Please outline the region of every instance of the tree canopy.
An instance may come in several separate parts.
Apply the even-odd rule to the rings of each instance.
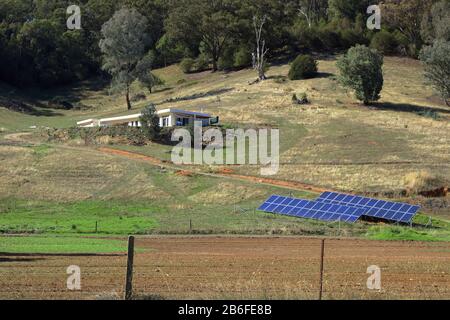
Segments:
[[[103,56],[104,61],[102,68],[113,76],[113,88],[120,90],[125,90],[126,100],[128,109],[132,109],[129,96],[131,84],[136,80],[148,81],[147,74],[151,68],[153,59],[151,53],[147,53],[150,42],[150,36],[145,32],[147,29],[147,19],[135,9],[131,9],[123,8],[115,13],[112,18],[103,25],[102,30],[102,38],[99,43]]]
[[[66,9],[74,2],[69,0],[2,0],[0,4],[0,80],[16,86],[54,86],[78,81],[94,76],[107,76],[102,67],[104,63],[99,43],[103,37],[102,26],[112,18],[115,13],[123,8],[133,9],[145,18],[147,23],[141,34],[147,34],[146,52],[153,52],[145,61],[156,67],[179,62],[185,58],[193,59],[203,67],[211,65],[213,72],[221,66],[225,69],[233,68],[238,65],[248,66],[251,54],[257,51],[253,21],[254,16],[267,17],[261,36],[269,50],[265,59],[270,62],[278,60],[289,61],[299,55],[314,52],[336,53],[358,44],[368,45],[377,32],[366,28],[367,6],[379,3],[382,7],[382,17],[383,39],[393,40],[388,50],[389,54],[407,54],[416,57],[423,44],[431,44],[435,39],[448,37],[448,0],[295,0],[84,0],[79,2],[81,13],[81,30],[68,30],[66,24],[67,16]],[[147,73],[147,80],[155,80]],[[383,42],[377,47],[385,47]]]

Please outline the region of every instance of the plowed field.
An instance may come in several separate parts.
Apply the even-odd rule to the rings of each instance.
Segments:
[[[142,298],[185,299],[314,299],[318,298],[320,249],[320,240],[300,238],[226,237],[154,237],[137,239],[134,274],[134,291],[136,296]],[[450,243],[390,242],[382,242],[358,240],[331,240],[326,240],[324,266],[324,299],[450,299]],[[122,297],[125,277],[126,255],[10,255],[0,254],[0,299],[22,298],[29,299],[105,299]],[[67,275],[66,270],[69,265],[78,265],[81,270],[81,291],[71,291],[66,288]],[[369,290],[366,285],[368,277],[367,267],[377,265],[381,270],[382,290]]]

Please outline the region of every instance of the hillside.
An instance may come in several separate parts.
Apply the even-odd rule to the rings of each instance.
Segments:
[[[424,212],[446,218],[450,217],[449,198],[427,199],[418,196],[406,197],[403,193],[409,183],[423,172],[442,181],[450,180],[450,110],[437,99],[430,87],[423,85],[420,62],[401,58],[385,58],[385,84],[380,103],[371,107],[365,107],[355,102],[353,95],[340,87],[336,79],[335,57],[319,62],[320,75],[312,80],[292,81],[287,80],[288,65],[273,66],[268,73],[269,79],[263,83],[250,85],[255,78],[254,70],[243,70],[229,73],[207,72],[185,75],[174,65],[154,72],[166,82],[152,94],[136,85],[132,94],[144,93],[147,98],[134,104],[133,110],[126,112],[124,97],[108,94],[108,85],[100,85],[94,80],[77,86],[45,91],[34,90],[22,91],[2,86],[3,101],[23,101],[34,109],[34,114],[12,111],[0,106],[0,125],[3,137],[0,147],[2,179],[0,190],[2,212],[11,213],[0,220],[3,231],[70,232],[90,232],[98,219],[108,221],[103,232],[189,232],[189,219],[194,220],[194,229],[203,232],[237,232],[313,234],[337,234],[336,225],[329,226],[318,222],[294,220],[255,213],[253,209],[271,193],[289,194],[288,190],[248,182],[198,175],[190,176],[139,161],[102,153],[73,141],[67,144],[51,144],[42,139],[40,127],[68,128],[83,119],[135,113],[149,102],[156,103],[158,108],[172,107],[190,110],[201,110],[219,116],[223,125],[231,127],[249,127],[270,126],[281,130],[281,169],[274,179],[294,181],[324,188],[370,194],[424,204]],[[115,145],[109,147],[136,152],[169,161],[170,146],[150,144],[143,147]],[[47,109],[47,102],[57,95],[74,104],[80,103],[85,106],[84,111]],[[291,103],[292,94],[306,92],[311,101],[311,105],[297,106]],[[362,224],[356,227],[344,226],[344,234],[357,236],[366,233],[370,225]],[[257,176],[257,167],[240,166],[229,169],[238,174]],[[74,215],[73,220],[55,229],[53,221],[63,219],[65,214]],[[123,230],[115,225],[118,216],[130,219]],[[204,172],[216,172],[224,168],[204,168]],[[29,136],[16,135],[21,132],[30,132]],[[39,216],[44,222],[32,223]],[[313,198],[314,194],[298,193]],[[79,210],[90,212],[89,216]]]
[[[420,63],[414,60],[397,58],[385,58],[385,84],[380,103],[372,107],[365,107],[356,102],[351,94],[340,87],[336,80],[335,59],[321,60],[319,65],[320,77],[302,81],[288,81],[286,77],[288,70],[288,65],[272,67],[269,73],[269,80],[261,84],[249,85],[255,76],[251,69],[230,73],[213,73],[207,72],[185,75],[175,66],[155,71],[167,84],[151,94],[135,86],[133,93],[146,93],[147,101],[136,102],[131,112],[124,112],[124,98],[116,95],[109,96],[106,86],[93,89],[90,83],[83,84],[76,88],[68,88],[50,92],[26,92],[37,110],[44,110],[54,114],[40,116],[26,115],[1,109],[0,127],[4,130],[25,130],[31,126],[67,127],[82,119],[134,113],[149,101],[157,104],[159,108],[173,107],[191,110],[201,110],[220,116],[222,123],[232,126],[255,127],[268,124],[281,129],[282,165],[278,178],[298,181],[330,188],[362,192],[398,192],[404,189],[406,176],[423,171],[441,175],[448,178],[450,174],[449,125],[450,111],[434,94],[430,87],[424,85]],[[84,111],[67,111],[43,109],[38,107],[53,96],[61,96],[74,103],[78,101],[92,108]],[[306,92],[312,104],[305,107],[294,106],[291,102],[292,93]],[[256,168],[244,168],[239,172],[256,172]],[[23,92],[9,95],[21,99]]]

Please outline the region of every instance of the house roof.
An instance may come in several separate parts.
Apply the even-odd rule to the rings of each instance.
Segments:
[[[89,119],[85,120],[77,122],[78,125],[81,125],[91,123],[95,121],[94,119]]]
[[[123,121],[129,120],[130,121],[139,119],[141,117],[141,113],[137,114],[129,115],[116,117],[106,118],[100,119],[101,122],[107,122],[120,121],[124,120]]]
[[[165,109],[157,111],[157,114],[160,115],[174,113],[182,115],[186,115],[195,116],[206,118],[211,118],[211,115],[209,114],[199,112],[189,111],[171,108],[167,108],[169,109]]]
[[[128,121],[138,121],[142,114],[138,112],[138,114],[127,115],[100,119],[90,119],[78,122],[77,121],[77,125],[82,125],[91,123],[95,121],[99,121],[101,123],[115,122]],[[182,110],[180,109],[169,108],[167,109],[160,110],[156,112],[158,116],[162,116],[172,114],[191,116],[195,116],[201,118],[211,118],[211,115],[209,114],[198,112]]]

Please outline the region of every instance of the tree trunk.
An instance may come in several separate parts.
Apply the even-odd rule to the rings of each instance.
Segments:
[[[259,70],[259,80],[262,81],[266,80],[267,78],[264,71],[264,66],[260,66],[258,72]]]
[[[213,59],[213,72],[216,72],[218,69],[218,59],[214,58]]]
[[[129,90],[130,91],[129,87],[127,87],[126,92],[126,97],[127,109],[129,110],[133,109],[132,108],[130,101],[129,92],[130,94]]]

